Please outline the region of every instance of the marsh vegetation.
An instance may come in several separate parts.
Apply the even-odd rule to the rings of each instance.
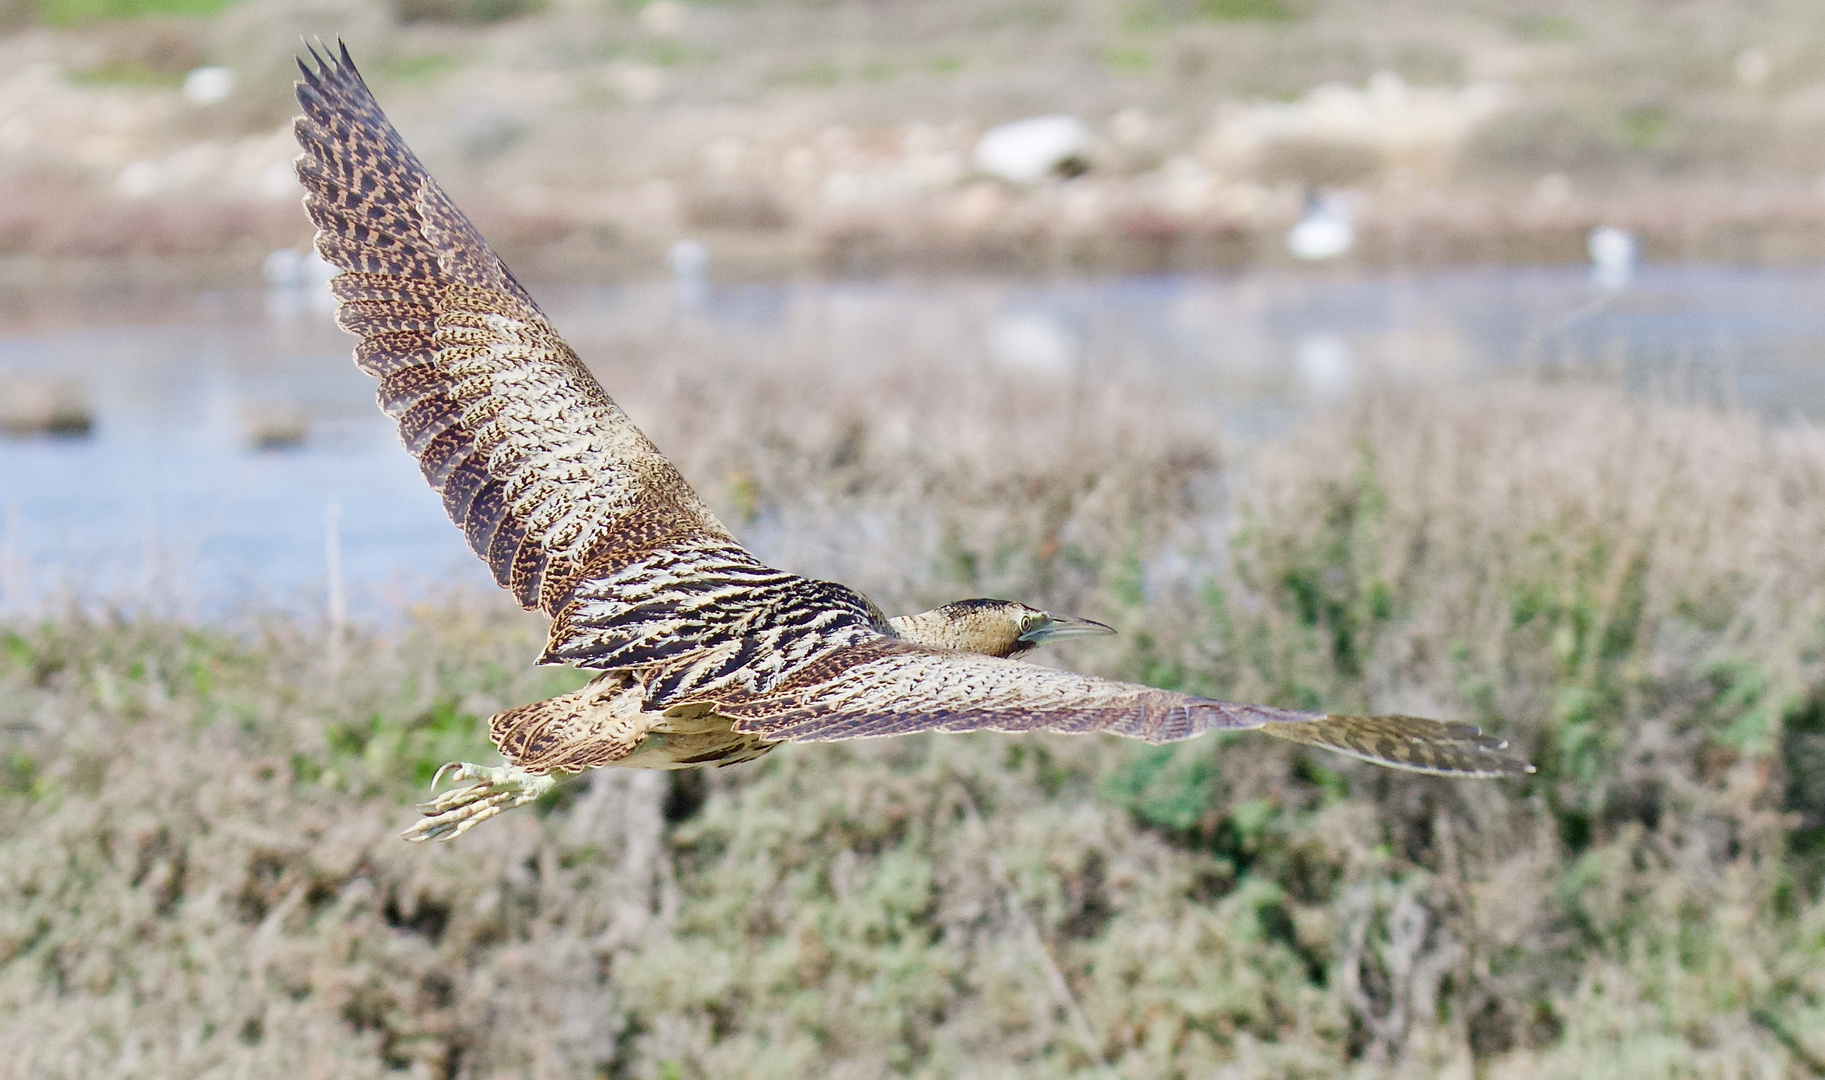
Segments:
[[[1278,704],[1460,716],[1506,734],[1541,767],[1528,781],[1476,784],[1402,775],[1240,734],[1163,747],[1074,738],[931,737],[785,749],[743,768],[671,775],[600,772],[448,846],[412,847],[393,839],[438,763],[482,754],[490,712],[577,684],[577,672],[529,668],[542,628],[495,596],[452,591],[333,648],[322,626],[250,611],[226,626],[82,608],[9,622],[0,651],[0,1038],[0,1076],[1096,1076],[1485,1076],[1811,1076],[1825,1058],[1825,442],[1814,432],[1592,388],[1520,384],[1370,394],[1254,450],[1224,445],[1176,399],[1138,387],[911,375],[819,379],[711,361],[652,379],[636,412],[730,523],[798,571],[844,578],[895,611],[969,594],[1010,596],[1113,623],[1123,634],[1054,657],[1084,670]]]

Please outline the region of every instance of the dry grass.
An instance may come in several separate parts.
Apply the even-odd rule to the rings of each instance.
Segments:
[[[843,575],[894,608],[974,593],[1012,595],[1118,623],[1124,636],[1067,657],[1082,668],[1274,702],[1463,715],[1508,732],[1542,767],[1527,783],[1469,784],[1406,776],[1240,736],[1161,748],[1064,738],[928,738],[786,749],[748,767],[674,776],[601,773],[445,848],[396,842],[412,792],[443,759],[478,753],[478,722],[492,710],[574,684],[573,673],[528,670],[540,627],[494,599],[443,598],[327,671],[321,634],[274,618],[238,634],[148,620],[52,619],[6,631],[0,669],[5,768],[0,831],[0,1077],[361,1076],[1092,1076],[1100,1058],[1119,1076],[1803,1077],[1825,1069],[1825,843],[1825,446],[1816,435],[1594,391],[1518,387],[1373,396],[1243,460],[1146,391],[866,375],[830,377],[810,396],[785,367],[708,362],[644,382],[609,378],[739,530],[796,570]],[[1091,1029],[1087,1048],[1046,973],[1049,955]]]

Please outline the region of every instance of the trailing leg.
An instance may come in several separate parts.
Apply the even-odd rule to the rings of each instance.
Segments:
[[[616,763],[636,751],[660,717],[643,713],[644,696],[640,684],[624,673],[606,673],[574,692],[504,711],[490,720],[490,736],[510,764],[498,767],[453,762],[438,771],[453,770],[456,780],[477,782],[448,791],[420,807],[427,816],[401,835],[407,840],[452,839],[505,810],[532,802],[557,785],[555,774],[571,774]]]
[[[419,842],[432,839],[451,840],[505,810],[534,801],[557,785],[557,779],[549,774],[535,774],[515,766],[488,767],[467,763],[450,763],[439,770],[433,781],[434,788],[446,770],[452,770],[455,781],[478,781],[465,787],[457,787],[418,807],[427,815],[400,835],[408,841]]]

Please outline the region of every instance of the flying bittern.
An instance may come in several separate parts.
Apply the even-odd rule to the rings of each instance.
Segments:
[[[1212,700],[1037,666],[1012,658],[1048,640],[1110,629],[1005,601],[971,600],[892,620],[851,588],[773,570],[748,553],[612,400],[395,132],[343,50],[301,63],[298,171],[320,254],[340,271],[330,282],[341,326],[359,337],[355,361],[379,380],[378,399],[471,547],[520,603],[553,619],[541,663],[569,663],[601,673],[581,690],[496,714],[489,731],[509,766],[447,765],[470,784],[437,797],[408,839],[452,838],[505,809],[531,801],[566,774],[597,767],[686,768],[751,760],[783,742],[834,740],[927,731],[1104,732],[1164,743],[1215,729],[1253,729],[1398,768],[1472,778],[1509,775],[1530,769],[1472,726],[1399,716],[1347,717]]]

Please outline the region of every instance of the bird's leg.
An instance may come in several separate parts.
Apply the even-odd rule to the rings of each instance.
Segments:
[[[535,774],[513,765],[492,767],[453,762],[443,766],[433,780],[433,789],[447,769],[457,782],[473,780],[473,784],[454,788],[419,806],[426,816],[401,834],[402,838],[414,842],[429,840],[452,840],[484,821],[506,810],[534,801],[557,785],[557,778],[547,774]]]

